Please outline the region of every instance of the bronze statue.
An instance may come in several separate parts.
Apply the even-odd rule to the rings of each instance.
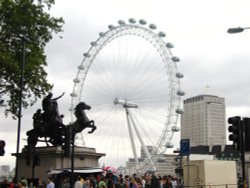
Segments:
[[[92,128],[90,129],[92,130],[87,133],[93,133],[95,131],[96,127],[93,120],[90,121],[86,115],[85,111],[83,110],[90,110],[91,108],[91,107],[83,102],[81,102],[75,107],[75,111],[74,113],[76,117],[76,121],[73,123],[68,126],[70,126],[74,134],[81,132],[84,129],[88,127],[88,128]],[[85,126],[82,126],[83,125]]]
[[[56,119],[57,121],[61,121],[61,119],[59,113],[57,101],[59,99],[64,95],[64,92],[63,94],[56,98],[52,98],[53,94],[51,92],[43,99],[42,103],[42,107],[44,112],[43,115],[43,119],[45,122],[49,122],[51,119],[52,118]]]
[[[34,113],[33,118],[33,129],[26,132],[28,139],[28,146],[35,147],[38,141],[46,142],[47,145],[51,144],[54,146],[61,146],[65,144],[66,137],[69,133],[72,134],[80,133],[84,129],[88,127],[92,129],[87,133],[92,133],[95,131],[96,127],[93,120],[89,120],[84,110],[88,110],[92,108],[83,102],[81,102],[74,108],[75,112],[74,113],[76,117],[76,121],[73,123],[68,125],[64,125],[62,120],[64,115],[59,115],[57,100],[62,97],[65,93],[56,98],[52,99],[53,94],[49,93],[42,101],[42,106],[43,112],[39,109]],[[44,138],[44,140],[38,139],[40,138]],[[70,138],[75,138],[71,136]]]

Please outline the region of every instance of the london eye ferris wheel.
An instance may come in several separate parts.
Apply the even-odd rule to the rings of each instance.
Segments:
[[[97,152],[104,153],[107,155],[100,159],[101,165],[108,165],[117,167],[124,166],[129,159],[137,169],[147,168],[148,169],[153,167],[155,162],[166,152],[167,148],[173,148],[172,140],[174,133],[180,130],[177,123],[180,114],[183,112],[181,108],[181,98],[184,94],[180,87],[180,80],[184,75],[178,71],[177,66],[180,59],[172,54],[171,50],[174,46],[169,42],[165,42],[166,34],[161,31],[157,31],[157,26],[154,24],[149,24],[143,19],[137,21],[131,17],[127,22],[119,20],[117,25],[109,25],[107,31],[99,33],[99,37],[95,41],[91,42],[89,50],[83,54],[83,59],[78,69],[74,82],[71,104],[72,109],[78,102],[83,101],[90,105],[92,108],[87,114],[89,118],[94,120],[98,128],[93,134],[88,134],[84,132],[77,136],[76,141],[79,145],[84,144],[88,147],[96,148]]]

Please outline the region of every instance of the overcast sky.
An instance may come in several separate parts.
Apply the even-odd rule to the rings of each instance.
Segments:
[[[65,96],[60,100],[59,105],[60,111],[69,117],[68,109],[70,108],[70,94],[73,88],[73,81],[77,72],[77,67],[81,62],[83,58],[83,53],[87,51],[90,47],[90,42],[97,40],[99,32],[106,31],[109,24],[117,25],[117,21],[121,19],[126,21],[130,18],[141,19],[145,19],[147,22],[156,24],[160,30],[165,32],[167,36],[167,40],[173,43],[175,47],[172,52],[182,60],[177,67],[185,76],[181,83],[181,87],[186,93],[184,99],[201,94],[210,94],[225,98],[226,106],[226,117],[238,115],[247,117],[250,116],[250,90],[249,86],[250,78],[249,74],[250,70],[250,29],[238,34],[227,34],[227,29],[231,27],[246,27],[250,26],[250,2],[247,0],[187,0],[125,0],[93,0],[89,1],[83,0],[74,0],[70,1],[62,0],[57,0],[50,13],[57,17],[61,16],[65,19],[64,32],[55,36],[51,42],[47,45],[46,52],[48,64],[47,68],[49,81],[54,84],[53,95],[59,95],[63,92],[66,92]],[[0,138],[6,140],[6,153],[4,157],[0,157],[0,165],[7,164],[15,167],[15,158],[10,153],[16,153],[16,139],[17,121],[5,117],[1,114],[1,129]],[[27,110],[23,110],[21,142],[21,149],[26,143],[25,131],[32,129],[32,115],[36,109],[41,107],[39,102],[34,108]]]

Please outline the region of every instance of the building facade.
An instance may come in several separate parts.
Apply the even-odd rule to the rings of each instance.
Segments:
[[[10,166],[8,165],[1,165],[0,168],[0,176],[5,176],[5,177],[9,176],[10,170]]]
[[[10,176],[11,176],[10,170],[10,166],[8,165],[1,165],[0,168],[0,182],[2,182],[6,179],[7,179],[11,180]]]
[[[175,170],[176,166],[175,162],[177,155],[173,154],[165,154],[163,155],[158,155],[160,156],[155,158],[157,158],[154,165],[155,165],[156,170],[159,175],[164,176],[162,175],[167,175],[176,176],[176,174]],[[129,171],[129,169],[133,169],[133,167],[137,165],[136,164],[135,158],[129,158],[127,162],[126,163],[126,169],[128,169],[128,174],[132,174]],[[140,163],[142,162],[146,159],[146,155],[144,151],[141,146],[140,157],[138,158],[138,162]],[[151,155],[155,148],[154,146],[147,146],[148,151]],[[133,171],[132,172],[133,174]]]
[[[184,112],[181,117],[181,139],[190,139],[190,143],[191,147],[202,145],[210,146],[215,145],[226,145],[226,137],[225,106],[225,102],[224,98],[221,98],[217,96],[209,95],[200,95],[190,98],[186,99],[183,106]]]

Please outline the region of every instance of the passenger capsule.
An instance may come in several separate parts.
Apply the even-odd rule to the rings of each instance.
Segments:
[[[84,66],[83,65],[79,65],[78,68],[80,70],[84,70]]]
[[[100,32],[99,35],[101,37],[102,37],[106,34],[104,32]]]
[[[186,93],[180,90],[178,90],[177,93],[179,96],[184,96],[185,94]]]
[[[128,21],[132,24],[136,23],[136,20],[134,18],[130,18]]]
[[[125,24],[125,21],[121,20],[120,21],[119,19],[118,24],[123,25]]]
[[[176,73],[176,77],[179,78],[183,78],[185,76],[181,73]]]
[[[91,44],[90,42],[91,46],[96,46],[98,44],[95,42],[91,42]]]
[[[179,62],[180,60],[180,58],[175,56],[171,58],[173,59],[172,60],[175,62]]]
[[[173,148],[175,146],[171,143],[166,143],[165,147],[168,148]]]
[[[166,35],[164,32],[160,32],[159,31],[158,36],[163,37],[167,36]]]
[[[139,20],[139,23],[142,25],[146,25],[147,23],[144,19],[140,19],[142,20]]]
[[[166,43],[166,47],[169,48],[174,48],[174,45],[171,43]]]
[[[83,56],[86,57],[90,57],[90,54],[88,53],[84,53]]]
[[[157,27],[155,24],[151,24],[150,23],[149,28],[153,30],[158,28]]]
[[[176,109],[175,112],[178,114],[183,114],[184,110],[180,109]]]
[[[108,28],[112,30],[113,29],[116,27],[113,25],[109,25]]]
[[[181,129],[177,126],[173,126],[172,129],[173,132],[179,132],[180,130]]]
[[[77,78],[76,78],[72,81],[75,83],[80,83],[80,80]]]

